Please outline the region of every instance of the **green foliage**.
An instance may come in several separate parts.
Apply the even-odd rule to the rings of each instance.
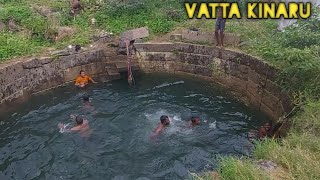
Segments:
[[[19,3],[23,1],[21,0],[0,0],[0,3],[2,4],[15,3]]]
[[[18,36],[12,33],[6,32],[0,34],[0,61],[14,56],[18,56],[36,52],[36,50],[39,50],[38,43],[28,38],[22,36]]]
[[[51,25],[47,18],[46,18],[42,16],[35,16],[31,19],[32,18],[29,18],[23,21],[24,26],[30,30],[31,30],[32,34],[32,36],[31,37],[39,41],[44,41],[44,44],[47,40],[48,41],[52,42],[54,40],[55,36],[57,33],[56,29],[53,27]]]
[[[0,11],[0,20],[4,22],[8,22],[11,19],[18,23],[22,21],[27,18],[30,18],[32,14],[32,13],[31,9],[27,6],[23,5],[18,6],[16,5],[10,5],[8,6],[7,6],[1,10]]]
[[[319,138],[311,134],[305,133],[299,134],[292,132],[289,136],[280,143],[271,140],[262,142],[256,147],[255,154],[256,158],[261,159],[267,159],[275,161],[283,167],[288,170],[287,175],[292,179],[320,179],[320,147]]]
[[[298,24],[284,30],[284,32],[280,32],[276,31],[276,21],[267,20],[253,23],[249,22],[243,22],[247,25],[242,25],[239,23],[232,23],[231,26],[233,31],[242,35],[243,39],[246,39],[248,45],[244,47],[248,52],[259,56],[275,65],[282,70],[281,75],[278,80],[283,87],[289,91],[307,91],[316,98],[320,98],[320,83],[319,79],[320,65],[320,50],[320,28],[314,24],[320,24],[320,20],[312,17],[311,19],[298,21]]]
[[[223,159],[222,157],[220,164],[219,163],[220,168],[219,170],[221,178],[223,179],[230,180],[250,180],[265,179],[269,179],[264,172],[256,167],[252,161],[248,159],[240,160],[236,158],[230,157],[224,157]]]
[[[114,33],[119,34],[126,30],[145,26],[149,27],[151,35],[168,32],[181,22],[186,19],[182,0],[167,0],[163,1],[145,0],[107,0],[98,3],[100,7],[96,9],[97,2],[93,2],[89,0],[85,0],[81,1],[86,11],[77,16],[75,21],[70,14],[70,10],[69,1],[32,0],[20,1],[22,0],[0,0],[5,5],[0,11],[0,20],[6,23],[11,19],[15,21],[21,28],[23,32],[14,33],[24,38],[20,44],[23,47],[29,40],[29,44],[37,44],[33,48],[39,48],[43,46],[63,47],[66,45],[75,43],[84,45],[90,43],[90,38],[92,35],[92,28],[104,29]],[[10,49],[15,46],[16,41],[9,41],[1,46],[2,55],[0,59],[16,56],[21,56],[33,52],[24,50],[23,48],[18,48],[17,51],[4,52],[4,49]],[[76,29],[77,33],[71,38],[65,38],[62,42],[54,43],[54,39],[57,34],[57,26],[68,26]],[[50,19],[35,12],[31,8],[33,5],[49,7],[54,12],[58,11],[58,15],[55,16],[56,20],[54,24]],[[91,27],[91,18],[96,18],[98,27]],[[8,38],[8,35],[0,33],[0,38]]]
[[[320,136],[320,110],[319,112],[320,106],[320,102],[318,101],[314,101],[309,98],[309,95],[302,95],[305,96],[303,101],[306,105],[303,106],[301,114],[300,114],[293,119],[293,123],[294,131],[300,133],[305,132],[316,135],[316,136]]]
[[[147,0],[141,1],[121,1],[121,2],[110,0],[103,9],[96,13],[96,17],[98,25],[118,34],[128,29],[130,29],[144,26],[148,26],[151,32],[156,34],[169,32],[177,23],[183,20],[184,15],[184,11],[175,9],[183,4],[178,1],[167,0],[167,3],[162,2],[158,1]]]
[[[259,143],[256,147],[254,156],[258,159],[266,159],[273,160],[287,169],[289,176],[293,179],[320,179],[320,143],[319,139],[320,133],[320,123],[319,119],[320,115],[319,108],[320,110],[320,101],[315,101],[310,99],[308,94],[300,93],[297,97],[297,102],[299,103],[303,102],[305,104],[302,109],[292,120],[292,126],[287,137],[281,141],[277,142],[273,140],[267,140]]]

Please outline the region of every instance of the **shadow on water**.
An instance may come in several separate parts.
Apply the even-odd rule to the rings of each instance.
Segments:
[[[26,103],[15,107],[15,111],[1,114],[0,135],[0,179],[143,179],[184,179],[188,177],[190,172],[199,172],[216,168],[216,160],[219,155],[248,155],[252,150],[246,138],[246,134],[250,129],[257,128],[267,117],[246,107],[227,95],[225,91],[214,84],[191,77],[165,74],[140,74],[135,77],[137,82],[136,87],[129,87],[125,80],[102,83],[90,87],[86,90],[92,100],[93,109],[85,109],[81,98],[84,93],[71,86],[62,87],[33,97]],[[83,138],[76,134],[67,133],[61,134],[57,127],[58,122],[73,123],[69,118],[70,114],[83,114],[89,121],[93,132],[89,138]],[[155,139],[150,140],[150,135],[159,122],[159,117],[164,114],[168,115],[171,120],[171,125]],[[201,125],[193,128],[188,127],[188,119],[193,115],[198,115],[203,120]]]

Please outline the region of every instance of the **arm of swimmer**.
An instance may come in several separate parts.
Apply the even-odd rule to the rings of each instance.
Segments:
[[[94,81],[90,76],[89,79],[92,83],[96,83],[98,82]]]
[[[156,129],[155,129],[150,137],[152,139],[153,139],[159,135],[162,129],[162,125],[160,125],[162,124],[158,125]]]
[[[80,128],[77,126],[70,128],[69,131],[72,132],[80,131]]]
[[[154,131],[154,134],[158,134],[162,131],[163,127],[161,124],[159,125],[158,126]]]
[[[78,86],[80,85],[80,82],[78,78],[75,80],[75,85]]]
[[[150,139],[152,139],[156,138],[158,134],[154,133],[152,133],[150,137]]]

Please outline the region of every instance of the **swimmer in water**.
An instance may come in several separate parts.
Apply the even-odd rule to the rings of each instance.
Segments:
[[[170,125],[170,121],[168,116],[164,115],[163,114],[160,118],[160,122],[156,129],[154,131],[151,137],[152,138],[156,136],[162,132],[165,128],[165,127]]]
[[[265,126],[260,127],[260,129],[258,131],[258,138],[261,139],[262,139],[266,137],[271,137],[272,135],[272,123],[270,122],[268,122],[263,125]]]
[[[96,83],[97,83],[97,82],[93,80],[90,76],[86,75],[85,71],[83,70],[81,70],[78,77],[76,79],[75,85],[81,88],[83,88],[88,85],[89,82]]]
[[[84,95],[83,97],[83,101],[85,105],[87,105],[91,106],[91,104],[92,106],[91,101],[88,95]]]
[[[88,95],[84,95],[83,97],[84,109],[87,110],[94,111],[95,110],[94,106],[93,106],[91,101]]]
[[[190,127],[194,127],[194,126],[202,124],[201,123],[201,121],[199,117],[196,117],[192,116],[191,119]]]
[[[82,98],[83,100],[83,104],[82,111],[83,113],[87,113],[96,114],[97,112],[90,99],[91,99],[88,95],[84,95]]]
[[[91,132],[88,120],[85,120],[82,116],[78,116],[75,118],[75,122],[76,122],[75,126],[69,129],[66,129],[65,132],[78,132],[82,137],[86,137],[90,136]],[[59,123],[58,126],[60,129],[65,127],[63,123]]]

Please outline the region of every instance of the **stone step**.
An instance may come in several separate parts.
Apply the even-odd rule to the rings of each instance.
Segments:
[[[110,78],[110,80],[116,80],[121,78],[121,77],[120,73],[113,73],[109,74],[108,72],[108,74]]]
[[[108,62],[104,63],[107,65],[104,67],[108,68],[111,68],[116,69],[117,68],[115,63]]]
[[[119,72],[126,72],[128,67],[128,66],[127,62],[118,62],[117,61],[116,66]],[[141,68],[139,66],[138,63],[134,63],[133,61],[131,65],[132,69],[133,70],[137,70]]]
[[[119,72],[118,69],[106,67],[106,71],[109,73],[118,73]]]
[[[120,74],[116,68],[111,68],[113,67],[109,68],[111,67],[106,67],[106,70],[111,79],[112,80],[119,79],[120,78]]]
[[[105,50],[104,53],[106,57],[116,57],[117,55],[115,51]]]

